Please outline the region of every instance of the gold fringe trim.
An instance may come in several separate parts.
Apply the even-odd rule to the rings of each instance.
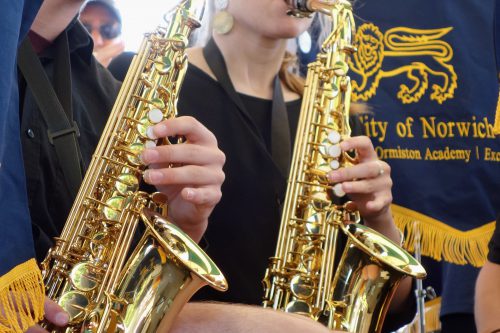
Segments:
[[[485,263],[488,251],[488,243],[493,233],[495,226],[495,221],[489,223],[474,229],[467,231],[458,230],[442,222],[412,210],[393,204],[392,209],[396,225],[402,230],[405,236],[404,248],[411,252],[415,252],[416,232],[420,234],[421,254],[432,258],[439,261],[444,260],[451,263],[462,265],[469,264],[476,267],[481,267]]]
[[[25,332],[29,327],[34,325],[42,319],[44,314],[44,287],[40,271],[34,258],[14,267],[14,268],[4,275],[0,277],[0,333],[18,333]]]
[[[495,122],[493,130],[494,134],[499,135],[500,135],[500,92],[499,94],[499,98],[497,104],[496,114],[495,118]]]

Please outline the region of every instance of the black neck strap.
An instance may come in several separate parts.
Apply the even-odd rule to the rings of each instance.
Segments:
[[[50,142],[55,148],[67,185],[71,193],[75,198],[82,180],[81,156],[77,139],[79,132],[77,125],[73,120],[71,90],[71,69],[69,47],[67,34],[63,33],[55,40],[54,85],[49,79],[28,37],[21,43],[18,54],[18,65],[37,103],[48,128],[47,135]]]
[[[286,106],[283,95],[280,81],[278,75],[275,76],[272,104],[271,139],[271,154],[274,162],[285,177],[288,177],[289,168],[290,166],[291,146],[290,131]],[[213,39],[210,40],[203,50],[203,54],[206,60],[208,65],[223,88],[229,97],[242,112],[247,115],[247,119],[252,123],[244,104],[235,89],[229,76],[226,64],[222,54],[220,50]]]

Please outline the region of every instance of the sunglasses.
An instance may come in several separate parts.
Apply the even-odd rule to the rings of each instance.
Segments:
[[[103,39],[112,39],[118,37],[121,33],[121,25],[119,24],[104,24],[99,27],[99,32]],[[94,27],[91,25],[84,23],[82,23],[83,25],[90,34],[92,33]]]

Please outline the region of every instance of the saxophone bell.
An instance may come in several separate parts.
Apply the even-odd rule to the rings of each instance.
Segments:
[[[141,218],[147,229],[135,249],[121,275],[121,281],[113,298],[108,298],[107,302],[111,304],[110,308],[114,315],[108,316],[110,324],[116,325],[116,329],[107,328],[105,332],[150,332],[149,326],[160,332],[168,332],[177,314],[196,291],[204,286],[208,285],[220,291],[227,291],[227,284],[223,275],[217,267],[198,245],[176,226],[168,221],[162,216],[148,209],[144,209]]]
[[[383,235],[361,224],[354,223],[340,226],[346,238],[346,243],[334,277],[328,305],[321,314],[319,321],[324,323],[328,327],[332,329],[343,330],[351,332],[380,332],[391,300],[398,286],[404,277],[409,276],[419,279],[426,277],[426,272],[416,259]]]

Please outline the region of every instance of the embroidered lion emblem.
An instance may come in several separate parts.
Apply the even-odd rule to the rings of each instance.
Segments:
[[[384,34],[374,25],[370,23],[361,25],[356,34],[356,42],[358,50],[349,61],[352,71],[360,75],[360,79],[352,82],[353,92],[352,96],[354,101],[367,101],[375,95],[381,80],[385,78],[395,77],[405,74],[408,81],[400,84],[397,98],[405,104],[418,102],[426,92],[430,83],[432,88],[430,99],[442,104],[446,100],[452,98],[457,87],[457,76],[453,66],[449,63],[453,56],[453,50],[451,46],[440,39],[453,29],[449,27],[440,29],[430,29],[426,30],[401,27],[392,28]],[[395,67],[388,66],[386,58],[402,57],[404,63]]]

